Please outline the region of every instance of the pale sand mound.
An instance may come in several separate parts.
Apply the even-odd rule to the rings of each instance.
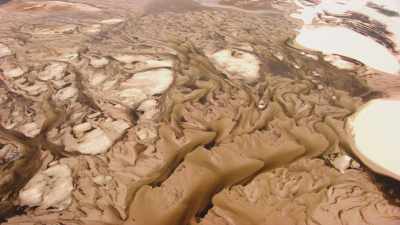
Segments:
[[[299,34],[296,38],[295,41],[302,46],[309,49],[320,51],[325,54],[336,54],[341,55],[358,60],[368,66],[377,70],[392,74],[400,74],[400,64],[397,58],[387,49],[373,40],[354,31],[343,27],[317,26],[318,27],[309,26],[301,29]]]
[[[400,180],[400,156],[398,152],[400,149],[400,138],[398,130],[400,126],[400,100],[378,99],[371,101],[364,106],[350,118],[347,125],[349,130],[354,135],[354,143],[355,153],[373,170]]]

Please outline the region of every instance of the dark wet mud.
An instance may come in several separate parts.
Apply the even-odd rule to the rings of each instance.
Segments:
[[[92,1],[66,2],[59,1],[11,2],[0,6],[0,18],[4,18],[0,37],[0,221],[7,225],[66,224],[111,225],[205,225],[352,224],[400,224],[400,208],[396,200],[399,196],[396,191],[387,192],[388,185],[377,178],[352,153],[351,137],[345,130],[346,119],[367,100],[385,95],[382,91],[370,87],[357,71],[340,69],[326,62],[321,54],[299,48],[292,44],[298,21],[288,19],[286,2],[280,5],[275,1],[264,1],[269,13],[250,13],[230,8],[213,8],[190,0],[135,2],[122,1]],[[234,4],[246,11],[262,6],[256,4],[246,7]],[[337,166],[343,156],[350,157],[348,164]],[[393,186],[397,181],[386,177]],[[230,5],[226,0],[220,5]]]

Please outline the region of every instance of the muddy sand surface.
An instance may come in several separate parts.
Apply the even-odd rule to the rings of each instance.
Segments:
[[[355,155],[353,139],[346,128],[346,120],[368,100],[384,97],[397,98],[400,92],[398,75],[375,70],[364,63],[351,58],[300,47],[295,41],[303,22],[290,16],[298,7],[294,2],[281,0],[237,1],[141,0],[24,1],[0,1],[0,223],[6,225],[247,225],[396,225],[400,225],[399,181],[368,166]],[[311,5],[315,1],[301,1]]]

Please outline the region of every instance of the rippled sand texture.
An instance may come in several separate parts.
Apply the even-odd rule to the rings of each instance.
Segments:
[[[338,69],[313,52],[301,51],[286,44],[293,37],[297,22],[291,20],[280,10],[287,2],[274,1],[273,13],[255,14],[229,9],[214,10],[193,2],[186,1],[185,10],[179,5],[180,1],[153,1],[137,3],[122,1],[89,1],[77,3],[56,1],[46,2],[13,1],[0,6],[0,17],[5,20],[0,29],[0,219],[7,225],[63,224],[68,225],[170,225],[219,224],[229,225],[360,224],[393,225],[400,224],[400,208],[393,203],[396,199],[392,195],[389,199],[375,184],[367,169],[349,156],[352,147],[350,137],[345,130],[345,121],[366,100],[378,95],[350,70]]]

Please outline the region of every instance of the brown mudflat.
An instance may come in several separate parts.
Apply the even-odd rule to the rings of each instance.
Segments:
[[[381,181],[359,162],[348,155],[351,151],[350,137],[345,129],[345,121],[367,99],[382,95],[385,88],[370,85],[354,71],[339,69],[324,61],[319,53],[302,51],[291,45],[298,22],[288,18],[286,4],[279,1],[263,1],[275,14],[253,14],[233,9],[209,8],[196,2],[179,0],[157,1],[102,1],[89,0],[80,2],[46,1],[11,1],[0,6],[1,29],[0,46],[0,221],[7,225],[66,224],[111,225],[229,225],[360,224],[393,225],[400,224],[400,207],[396,205],[396,193],[389,193]],[[391,82],[391,90],[398,91]],[[390,180],[392,187],[398,181]]]

